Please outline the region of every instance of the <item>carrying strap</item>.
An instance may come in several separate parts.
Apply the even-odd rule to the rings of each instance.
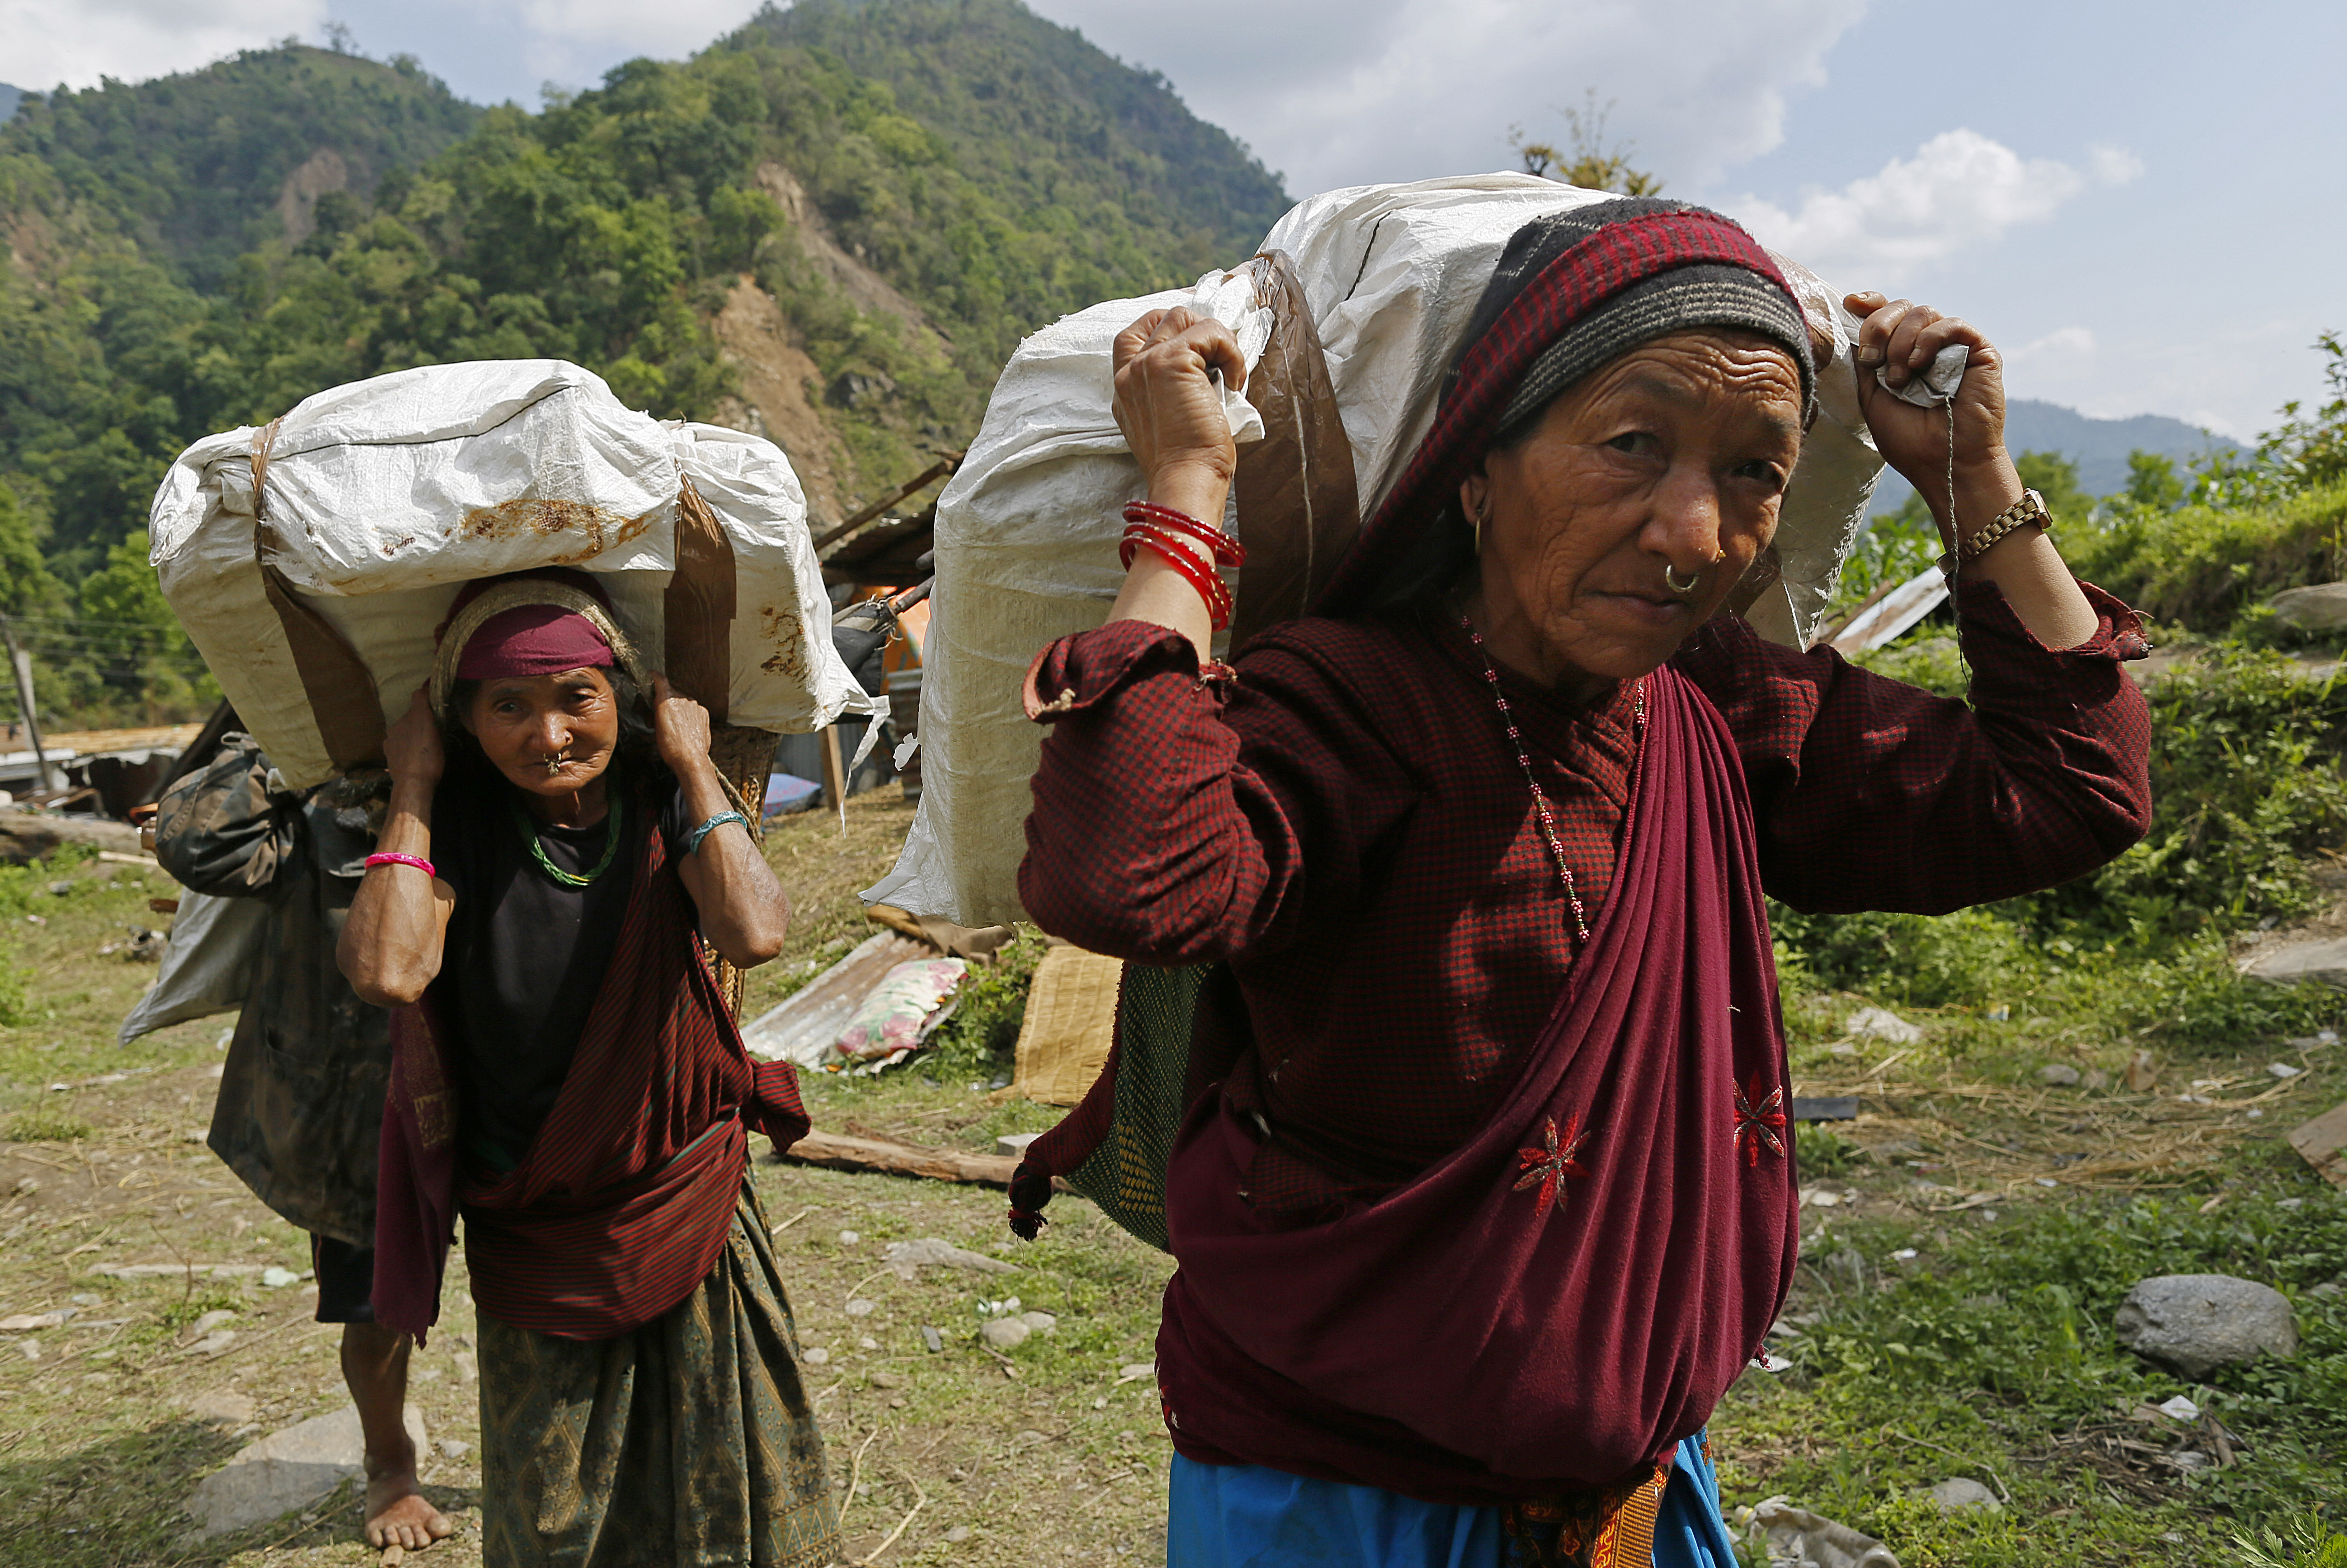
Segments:
[[[1237,650],[1267,627],[1305,614],[1350,549],[1362,524],[1354,462],[1308,299],[1289,255],[1272,250],[1255,259],[1255,304],[1273,312],[1273,331],[1244,391],[1265,422],[1265,437],[1240,449],[1235,477],[1238,513],[1248,560],[1240,574],[1230,646]]]
[[[266,476],[271,453],[282,416],[257,431],[251,444],[256,556],[266,596],[283,630],[315,723],[330,759],[338,771],[382,764],[386,726],[378,691],[371,671],[333,624],[302,600],[274,562],[281,542],[266,510]]]
[[[664,595],[665,671],[673,690],[699,702],[708,712],[713,728],[727,723],[731,672],[730,634],[736,613],[736,564],[733,549],[719,519],[688,478],[680,487],[675,533],[675,568]]]

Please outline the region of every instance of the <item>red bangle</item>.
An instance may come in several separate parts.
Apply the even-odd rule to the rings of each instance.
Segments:
[[[1229,620],[1233,604],[1232,591],[1212,565],[1202,561],[1184,536],[1145,523],[1128,526],[1126,551],[1144,543],[1178,567],[1206,600],[1218,630]]]
[[[1145,546],[1156,553],[1192,584],[1206,605],[1214,630],[1227,628],[1232,613],[1232,590],[1178,537],[1143,523],[1127,528],[1120,556],[1128,569],[1138,547]]]
[[[420,857],[396,853],[376,853],[365,857],[364,866],[369,869],[384,865],[397,865],[415,867],[425,872],[428,877],[436,877],[436,869],[431,862]]]
[[[1151,524],[1189,537],[1208,547],[1219,567],[1236,569],[1245,565],[1245,549],[1221,528],[1209,526],[1178,510],[1144,501],[1128,502],[1122,516],[1129,525]]]

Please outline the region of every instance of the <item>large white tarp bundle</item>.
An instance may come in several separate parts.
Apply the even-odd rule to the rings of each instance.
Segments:
[[[866,897],[975,926],[1020,917],[1014,880],[1042,731],[1024,716],[1020,686],[1033,653],[1054,638],[1101,624],[1120,588],[1121,507],[1146,488],[1111,413],[1112,337],[1148,309],[1185,303],[1232,326],[1253,374],[1274,329],[1264,256],[1284,251],[1301,287],[1351,457],[1360,517],[1372,516],[1433,421],[1440,385],[1507,240],[1528,220],[1611,196],[1506,173],[1333,191],[1298,203],[1268,233],[1255,261],[1203,278],[1194,289],[1102,303],[1060,321],[1024,342],[998,383],[978,437],[938,503],[933,620],[924,643],[921,803],[898,866]],[[1764,635],[1806,648],[1864,516],[1881,465],[1860,415],[1850,345],[1857,325],[1822,282],[1799,270],[1791,273],[1814,327],[1834,336],[1837,353],[1819,374],[1820,412],[1784,502],[1777,547],[1783,575],[1747,612]],[[1239,443],[1263,439],[1264,424],[1245,397],[1226,395],[1226,414]],[[1251,518],[1235,495],[1232,524],[1243,543],[1275,518]]]
[[[611,598],[617,620],[655,669],[678,663],[683,637],[701,670],[697,696],[730,724],[786,733],[874,708],[831,648],[828,609],[799,483],[783,452],[764,439],[706,425],[660,421],[625,407],[597,375],[559,360],[480,362],[422,367],[333,388],[305,400],[270,428],[242,428],[197,441],[178,458],[155,499],[150,549],[163,591],[249,730],[289,782],[302,787],[329,777],[406,707],[429,673],[435,634],[464,582],[508,571],[565,565],[594,574]],[[669,625],[682,548],[692,625]]]

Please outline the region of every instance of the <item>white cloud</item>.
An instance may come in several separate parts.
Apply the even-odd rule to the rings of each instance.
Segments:
[[[314,38],[329,15],[327,0],[209,0],[195,5],[181,0],[77,0],[63,5],[53,0],[0,0],[0,77],[26,90],[46,91],[60,84],[77,87],[93,87],[102,76],[130,81],[193,69],[242,48],[262,46],[291,35]]]
[[[2072,370],[2094,356],[2097,346],[2093,333],[2085,327],[2074,326],[2059,329],[2004,353],[2007,362],[2045,372]]]
[[[2126,185],[2141,177],[2147,169],[2144,161],[2127,149],[2112,144],[2100,144],[2089,149],[2089,168],[2096,182],[2114,187]]]
[[[1963,248],[1991,242],[2016,225],[2044,220],[2087,187],[2087,176],[2059,160],[2023,159],[2009,148],[1969,129],[1960,128],[1933,137],[1911,159],[1894,159],[1878,173],[1851,181],[1839,190],[1808,190],[1794,211],[1751,196],[1725,205],[1768,243],[1851,287],[1891,287]]]
[[[1409,179],[1512,166],[1507,132],[1519,123],[1536,139],[1563,139],[1562,108],[1580,105],[1588,90],[1614,104],[1608,135],[1635,143],[1638,164],[1662,175],[1674,191],[1690,191],[1781,141],[1790,101],[1823,84],[1826,52],[1864,14],[1866,0],[1655,0],[1635,5],[1530,0],[1190,0],[1178,28],[1167,26],[1163,11],[1117,0],[1034,0],[1038,10],[1131,63],[1165,71],[1194,111],[1245,139],[1298,196],[1348,183]]]
[[[539,79],[551,79],[574,87],[591,86],[617,62],[644,55],[665,59],[682,58],[743,25],[755,8],[755,0],[667,0],[660,5],[646,5],[640,0],[522,0],[511,8],[518,13],[526,40],[523,52],[529,69]]]

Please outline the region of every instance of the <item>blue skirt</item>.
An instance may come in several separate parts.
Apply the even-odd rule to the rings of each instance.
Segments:
[[[1264,1467],[1205,1465],[1175,1455],[1171,1474],[1167,1568],[1502,1568],[1509,1548],[1499,1508],[1430,1504],[1369,1486],[1298,1477]],[[1655,1526],[1655,1568],[1737,1568],[1736,1556],[1721,1512],[1717,1480],[1698,1436],[1680,1442]]]

